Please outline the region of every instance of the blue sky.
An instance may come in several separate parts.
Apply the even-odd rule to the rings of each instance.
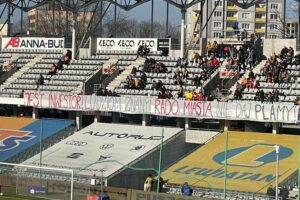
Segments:
[[[122,11],[124,12],[130,17],[135,18],[142,21],[143,20],[150,20],[151,14],[151,1],[146,3],[145,3],[129,11]],[[166,17],[166,2],[162,0],[154,0],[154,21],[159,21],[163,23],[165,23]],[[180,10],[172,5],[170,5],[169,8],[169,20],[171,24],[176,26],[180,24]],[[287,0],[287,18],[292,18],[296,16],[297,17],[291,7],[293,7],[295,0]],[[20,19],[20,11],[17,11],[13,17],[13,22],[19,21]],[[0,22],[2,22],[6,19],[6,15],[4,15],[0,20]]]
[[[150,20],[151,18],[151,0],[150,2],[144,3],[144,4],[133,9],[128,12],[127,13],[128,16],[135,18],[139,20]],[[166,12],[167,4],[165,1],[159,0],[154,0],[154,21],[166,22]],[[171,24],[177,25],[181,24],[180,23],[180,10],[176,7],[170,4],[169,7],[169,21],[173,23]]]

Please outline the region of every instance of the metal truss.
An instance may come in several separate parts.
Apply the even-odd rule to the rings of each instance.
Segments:
[[[267,1],[265,0],[227,0],[233,3],[239,7],[244,9],[248,9],[248,8],[253,6],[254,5],[261,3],[265,3]]]
[[[128,11],[147,2],[152,0],[21,0],[24,2],[20,6],[20,0],[0,0],[0,4],[7,4],[13,7],[21,10],[27,12],[30,10],[49,4],[54,3],[62,7],[67,10],[75,12],[97,2],[108,2],[124,10]],[[204,2],[206,0],[163,0],[180,9],[184,9],[185,10],[190,7],[200,2]],[[258,3],[264,2],[266,0],[227,0],[244,9],[248,8]]]

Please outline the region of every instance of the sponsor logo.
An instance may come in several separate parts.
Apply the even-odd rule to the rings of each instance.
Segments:
[[[31,132],[27,131],[17,130],[12,130],[0,129],[0,151],[4,151],[13,149],[17,147],[22,143],[28,142],[29,141],[36,137],[37,136],[30,135]]]
[[[161,137],[163,136],[149,136],[139,135],[124,133],[103,133],[91,131],[88,131],[81,134],[88,134],[93,136],[106,137],[120,139],[130,139],[147,140],[161,140]]]
[[[109,149],[114,147],[114,144],[110,143],[102,145],[99,147],[99,149],[104,150]]]
[[[27,38],[11,37],[7,43],[5,44],[4,48],[34,48],[49,49],[60,48],[64,48],[64,40],[62,39],[57,39],[51,38],[53,39],[45,38]]]
[[[67,158],[76,159],[85,154],[81,153],[72,153],[71,155],[67,156]]]
[[[77,141],[67,141],[66,143],[67,145],[80,146],[86,146],[87,144],[87,142]]]
[[[32,195],[43,195],[47,194],[47,187],[45,186],[28,186],[28,193]]]
[[[231,166],[252,167],[259,167],[269,163],[276,162],[276,153],[274,145],[270,144],[256,144],[251,146],[241,147],[237,148],[228,150],[227,153],[227,165]],[[293,154],[293,150],[287,147],[281,146],[280,147],[279,154],[278,156],[280,161],[286,158],[287,158]],[[225,157],[225,152],[220,152],[213,157],[213,160],[219,164],[224,165]]]
[[[136,146],[130,149],[130,151],[139,151],[144,149],[145,147],[145,145],[138,145],[140,146]]]
[[[112,155],[110,154],[106,154],[108,155],[100,155],[99,159],[98,160],[98,161],[102,161],[112,157]]]

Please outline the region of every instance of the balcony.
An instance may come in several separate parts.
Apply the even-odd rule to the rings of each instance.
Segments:
[[[265,7],[259,8],[261,7],[256,7],[255,10],[257,12],[266,12],[266,8]]]
[[[227,27],[226,30],[229,31],[233,31],[233,27]]]
[[[198,16],[192,16],[191,21],[193,22],[197,22]]]
[[[259,28],[255,29],[255,32],[258,33],[265,33],[265,28]]]
[[[237,17],[227,17],[227,21],[237,21]]]
[[[193,36],[191,40],[193,43],[197,42],[198,41],[198,37]]]
[[[227,10],[230,11],[237,11],[237,6],[227,6]]]
[[[255,22],[258,23],[265,23],[266,21],[266,19],[264,18],[255,18]]]

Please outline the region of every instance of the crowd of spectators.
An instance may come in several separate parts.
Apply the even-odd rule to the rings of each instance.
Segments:
[[[146,47],[148,46],[145,45],[141,45],[138,47],[137,54],[138,55],[142,57],[143,57],[147,56],[150,52],[150,49]]]
[[[114,97],[120,96],[113,90],[114,91],[108,90],[105,88],[100,88],[99,90],[98,88],[96,95],[99,96],[116,96]]]
[[[300,60],[298,55],[294,58],[294,51],[292,47],[284,47],[279,55],[274,53],[267,59],[266,63],[260,71],[260,75],[265,76],[267,83],[292,83],[291,76],[290,77],[291,71],[286,67],[289,65],[296,64],[294,65],[300,64]],[[245,88],[252,89],[257,89],[255,93],[254,100],[262,102],[262,103],[267,102],[273,103],[274,102],[278,102],[281,96],[285,96],[285,94],[277,89],[279,88],[275,88],[271,91],[266,92],[261,86],[260,88],[260,83],[256,79],[256,74],[250,69],[248,76],[244,75],[241,79],[240,83],[237,83],[236,88],[234,95],[234,99],[238,100],[242,99],[242,95]],[[299,97],[295,100],[295,104],[299,103]]]
[[[184,98],[187,100],[204,100],[206,96],[202,90],[202,85],[209,77],[215,69],[219,67],[220,63],[217,57],[212,53],[209,58],[200,56],[197,52],[194,52],[190,62],[184,58],[178,58],[175,66],[169,70],[165,64],[161,62],[157,62],[154,58],[146,58],[143,67],[142,65],[142,70],[138,70],[135,66],[132,68],[131,73],[127,78],[124,87],[126,89],[136,89],[141,90],[145,89],[147,83],[149,84],[151,83],[151,90],[155,90],[158,91],[158,98],[166,99],[177,98]],[[147,73],[157,73],[155,74],[165,73],[168,80],[174,84],[178,86],[178,90],[173,92],[167,89],[161,80],[155,80],[155,79],[150,82],[147,82]],[[190,65],[197,68],[201,69],[199,73],[193,74],[189,71]],[[186,86],[190,86],[188,85],[196,86],[196,91],[192,91],[186,90]],[[137,73],[141,74],[137,77]]]

